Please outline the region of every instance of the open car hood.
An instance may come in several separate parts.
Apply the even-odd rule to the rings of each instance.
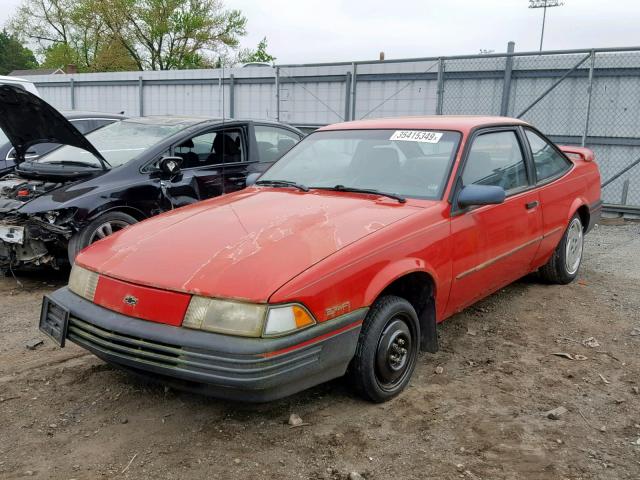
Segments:
[[[105,160],[95,147],[61,114],[57,110],[40,98],[19,87],[4,84],[0,86],[0,127],[16,150],[16,163],[21,163],[24,159],[26,153],[31,146],[41,143],[55,143],[73,146],[88,151],[97,157],[105,169],[107,164]]]

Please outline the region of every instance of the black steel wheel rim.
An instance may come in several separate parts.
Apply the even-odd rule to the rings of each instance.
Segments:
[[[414,334],[410,326],[410,320],[403,314],[397,314],[387,322],[380,336],[375,355],[375,374],[376,380],[381,389],[388,391],[393,391],[404,382],[415,359]]]

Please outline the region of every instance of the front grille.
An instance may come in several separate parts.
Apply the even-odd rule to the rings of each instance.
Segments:
[[[82,344],[87,343],[110,353],[137,359],[164,366],[178,366],[178,359],[183,352],[181,347],[147,340],[101,328],[71,316],[69,323],[68,338]]]
[[[145,365],[176,369],[204,375],[208,377],[227,378],[231,377],[248,381],[252,379],[272,377],[316,362],[322,349],[321,344],[274,358],[267,358],[257,355],[231,355],[175,345],[137,337],[100,327],[72,316],[69,320],[68,338],[78,344],[86,347],[98,354],[102,353],[136,362],[142,369]]]

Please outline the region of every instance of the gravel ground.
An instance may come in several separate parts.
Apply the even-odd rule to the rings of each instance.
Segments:
[[[347,479],[352,471],[367,479],[640,479],[640,336],[631,335],[640,323],[640,223],[598,227],[587,238],[583,268],[577,281],[568,286],[541,285],[533,278],[523,279],[446,321],[440,328],[442,349],[437,355],[422,354],[411,385],[402,396],[384,405],[373,405],[356,398],[342,379],[266,405],[246,405],[215,400],[151,385],[107,365],[75,346],[57,349],[47,340],[33,351],[24,347],[29,340],[42,338],[36,327],[42,295],[66,283],[61,275],[32,275],[20,278],[21,287],[11,278],[0,278],[0,320],[3,330],[0,348],[0,478],[83,479],[106,478],[144,479],[249,478]],[[291,413],[299,414],[307,425],[292,429],[286,424]],[[548,419],[545,412],[563,406],[567,411],[556,420]],[[552,354],[568,353],[573,359]]]

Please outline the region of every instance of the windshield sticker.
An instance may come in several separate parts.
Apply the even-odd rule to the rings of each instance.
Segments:
[[[428,143],[438,143],[443,135],[443,133],[426,131],[416,130],[396,130],[393,134],[389,140],[396,141],[406,141]]]

